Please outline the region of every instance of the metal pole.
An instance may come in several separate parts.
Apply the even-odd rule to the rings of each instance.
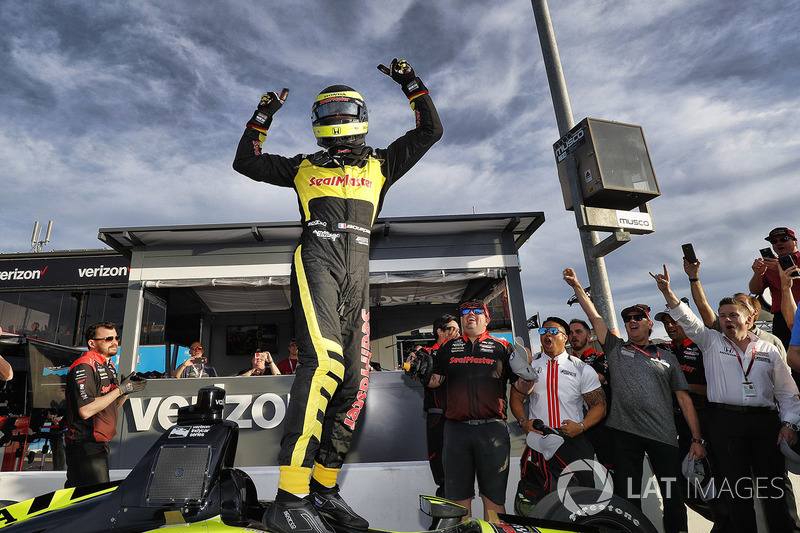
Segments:
[[[566,167],[576,220],[579,230],[593,301],[599,313],[605,320],[609,329],[618,332],[616,317],[604,259],[603,257],[596,257],[592,250],[600,241],[598,232],[581,229],[583,200],[580,190],[576,164],[573,157],[566,157]],[[547,0],[531,0],[548,80],[560,137],[565,135],[575,125],[549,11]]]

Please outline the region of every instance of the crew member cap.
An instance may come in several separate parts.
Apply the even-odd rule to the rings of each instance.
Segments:
[[[796,237],[795,232],[787,227],[777,227],[770,231],[769,235],[764,239],[768,241],[776,237],[785,236],[797,241]]]
[[[484,302],[476,301],[468,301],[461,304],[460,303],[459,310],[478,308],[482,308],[487,316],[489,315],[487,306]]]
[[[627,314],[632,313],[641,313],[645,314],[648,319],[651,319],[650,314],[650,307],[645,304],[636,304],[626,308],[622,310],[621,315],[624,318]]]

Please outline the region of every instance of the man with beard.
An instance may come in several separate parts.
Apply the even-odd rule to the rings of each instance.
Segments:
[[[698,419],[688,392],[689,388],[676,358],[671,352],[660,348],[650,342],[653,324],[649,314],[650,308],[643,304],[630,305],[621,312],[628,339],[624,341],[612,333],[579,282],[573,269],[567,267],[563,274],[565,282],[573,288],[577,299],[593,327],[598,340],[603,346],[612,376],[611,386],[614,397],[606,427],[611,428],[615,471],[615,493],[641,508],[641,487],[645,452],[649,458],[652,470],[659,484],[663,499],[663,525],[665,533],[687,532],[687,513],[682,492],[672,485],[680,478],[680,455],[673,415],[672,396],[676,397],[691,432],[691,458],[702,459],[706,453]]]
[[[573,355],[580,358],[584,362],[589,365],[596,371],[605,396],[606,408],[606,415],[610,410],[611,399],[610,378],[606,355],[598,352],[590,346],[591,332],[590,326],[583,320],[575,318],[570,321],[569,342]],[[604,465],[607,470],[613,474],[613,452],[610,433],[606,426],[606,416],[586,431],[586,436],[591,443],[598,460]]]
[[[116,434],[118,409],[125,403],[128,394],[144,390],[147,381],[131,375],[118,382],[115,365],[111,360],[117,353],[120,338],[113,323],[103,322],[89,326],[85,334],[88,350],[71,365],[66,382],[66,419],[65,450],[67,466],[67,477],[65,488],[109,482],[109,442]]]

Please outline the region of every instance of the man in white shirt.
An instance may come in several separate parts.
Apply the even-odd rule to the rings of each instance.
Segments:
[[[524,403],[525,395],[512,387],[510,406],[513,414],[517,417],[519,425],[527,433],[540,431],[533,429],[533,420],[538,419],[564,437],[564,442],[550,459],[527,445],[521,459],[522,480],[519,484],[515,507],[519,513],[526,514],[525,505],[534,504],[557,488],[558,477],[566,466],[579,459],[590,460],[594,458],[594,451],[584,432],[604,419],[606,409],[605,396],[596,371],[577,357],[568,354],[565,349],[570,325],[558,317],[548,317],[539,329],[543,351],[533,356],[531,367],[540,376],[529,396],[530,400],[526,417]],[[594,487],[592,471],[574,472],[574,480],[578,485]],[[584,416],[584,403],[590,407]]]
[[[790,445],[797,442],[797,425],[800,420],[800,400],[797,388],[786,365],[775,346],[758,338],[747,329],[751,310],[741,302],[732,297],[721,299],[718,312],[722,332],[706,328],[703,323],[671,290],[668,271],[665,265],[663,274],[651,274],[665,298],[670,314],[702,350],[707,380],[707,395],[712,411],[708,421],[708,438],[715,451],[716,465],[723,481],[719,491],[729,491],[731,496],[730,521],[737,531],[751,532],[757,529],[753,501],[754,496],[762,501],[769,531],[793,531],[793,526],[784,495],[784,459],[778,445],[785,440]]]

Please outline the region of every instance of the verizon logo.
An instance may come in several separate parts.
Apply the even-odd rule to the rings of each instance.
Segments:
[[[0,271],[0,280],[4,281],[41,279],[41,277],[49,267],[45,266],[42,270],[21,270],[17,269],[5,271]]]
[[[88,268],[78,268],[78,276],[82,278],[91,277],[106,277],[127,276],[129,272],[129,267],[122,266],[108,267],[102,265],[98,267]]]

